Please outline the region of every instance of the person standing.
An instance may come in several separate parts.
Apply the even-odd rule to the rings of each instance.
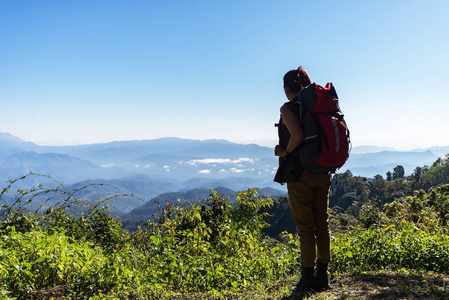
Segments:
[[[299,156],[299,150],[303,141],[304,135],[298,116],[299,106],[298,100],[300,91],[311,83],[308,73],[303,67],[285,73],[283,80],[285,95],[289,101],[283,104],[280,110],[281,116],[278,126],[279,144],[275,146],[274,152],[279,158],[279,168],[273,180],[282,184],[287,183],[288,196],[292,214],[296,223],[300,241],[301,260],[302,268],[300,281],[291,288],[295,291],[307,290],[313,288],[330,288],[328,277],[327,268],[330,258],[330,237],[328,219],[328,199],[331,182],[330,173],[313,173],[302,168]]]

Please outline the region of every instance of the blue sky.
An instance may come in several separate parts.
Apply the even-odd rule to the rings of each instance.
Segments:
[[[286,71],[302,65],[307,69],[312,80],[323,85],[330,80],[335,84],[351,133],[354,146],[367,145],[387,146],[404,150],[422,147],[449,146],[448,93],[445,89],[449,79],[449,1],[411,1],[396,0],[364,1],[303,1],[269,0],[253,1],[4,1],[0,2],[0,101],[1,105],[0,130],[41,145],[97,143],[121,140],[151,139],[169,136],[194,139],[224,139],[241,143],[256,143],[274,147],[278,134],[273,125],[279,119],[279,107],[286,101],[282,87],[282,78]]]

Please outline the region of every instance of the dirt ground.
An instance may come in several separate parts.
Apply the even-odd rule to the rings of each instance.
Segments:
[[[282,300],[309,299],[307,300],[330,299],[338,300],[343,299],[362,299],[366,300],[377,299],[405,299],[409,300],[416,299],[424,299],[428,300],[441,299],[449,299],[449,275],[423,273],[391,272],[368,272],[360,274],[340,274],[331,276],[331,281],[332,289],[324,291],[313,291],[302,293],[292,293],[291,295],[283,297]]]

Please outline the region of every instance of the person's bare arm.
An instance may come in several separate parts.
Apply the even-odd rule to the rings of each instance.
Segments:
[[[303,131],[300,125],[299,120],[295,114],[289,109],[285,105],[281,107],[281,113],[283,121],[289,131],[291,136],[289,140],[288,146],[284,149],[278,144],[275,148],[275,155],[278,156],[283,157],[287,155],[296,149],[301,143],[303,139]]]

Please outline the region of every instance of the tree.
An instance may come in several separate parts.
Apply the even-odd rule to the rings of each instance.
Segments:
[[[416,167],[410,177],[410,179],[412,183],[412,188],[413,190],[417,190],[421,188],[421,184],[422,180],[423,170],[420,166]]]
[[[389,170],[386,174],[386,179],[387,181],[391,181],[392,179],[392,174]]]
[[[422,180],[421,185],[427,192],[430,188],[449,183],[449,154],[446,154],[445,159],[439,158],[429,167],[423,167],[421,179]]]
[[[385,196],[386,186],[386,182],[381,175],[377,174],[379,175],[374,176],[374,178],[371,183],[370,194],[370,198],[379,202],[380,203],[384,202],[386,195]]]
[[[367,201],[369,192],[368,188],[369,184],[366,178],[358,176],[353,176],[351,171],[347,170],[347,171],[341,174],[335,175],[332,179],[332,186],[329,198],[329,206],[332,207],[337,206],[345,208],[349,206],[356,201]]]
[[[393,172],[393,181],[394,179],[403,178],[405,174],[405,172],[404,167],[400,165],[396,165],[398,166],[394,167]]]

